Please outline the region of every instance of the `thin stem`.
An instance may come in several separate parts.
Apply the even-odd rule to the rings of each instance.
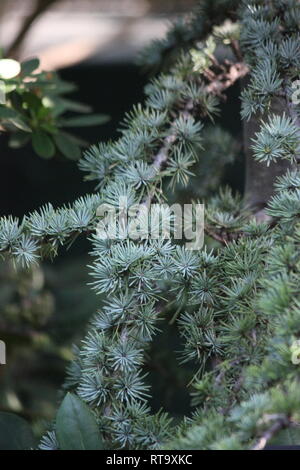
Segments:
[[[18,53],[25,38],[34,22],[52,5],[59,0],[37,0],[35,9],[33,11],[28,17],[26,17],[23,23],[19,32],[7,51],[6,56],[11,57],[17,58]]]
[[[279,416],[272,426],[266,430],[258,441],[252,449],[253,450],[263,450],[267,444],[278,432],[287,427],[290,423],[288,419],[284,416]],[[269,417],[272,418],[274,417]]]

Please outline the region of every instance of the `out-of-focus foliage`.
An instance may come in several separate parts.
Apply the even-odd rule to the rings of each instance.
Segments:
[[[76,102],[65,97],[68,93],[73,92],[76,87],[71,83],[61,80],[55,72],[39,72],[39,59],[33,59],[20,63],[11,59],[0,59],[0,65],[0,130],[11,133],[9,145],[14,148],[19,148],[30,142],[35,153],[41,157],[48,159],[54,157],[56,153],[60,153],[69,159],[76,160],[80,158],[81,152],[80,147],[88,145],[75,135],[68,132],[68,128],[77,128],[85,126],[97,126],[106,122],[108,117],[101,114],[92,114],[89,106]]]
[[[72,359],[74,354],[72,343],[77,342],[91,314],[98,305],[94,296],[89,295],[88,276],[87,270],[82,268],[88,261],[80,258],[63,262],[62,266],[32,266],[30,270],[16,269],[10,262],[1,262],[0,279],[1,283],[0,298],[0,338],[7,344],[6,365],[1,368],[1,381],[0,410],[19,413],[34,423],[34,432],[39,436],[45,428],[45,420],[51,419],[55,410],[54,406],[57,400],[57,390],[63,381],[66,364]]]

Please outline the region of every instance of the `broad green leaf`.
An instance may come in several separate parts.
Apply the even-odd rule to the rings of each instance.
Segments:
[[[75,101],[64,98],[59,97],[55,97],[54,99],[53,97],[54,105],[54,110],[56,115],[58,115],[56,112],[56,108],[58,107],[63,111],[67,110],[76,112],[81,113],[90,113],[92,110],[91,106]]]
[[[101,114],[94,114],[90,115],[83,115],[67,119],[60,120],[59,124],[63,127],[81,127],[99,125],[103,124],[109,121],[109,116]]]
[[[64,399],[58,411],[56,419],[56,432],[60,450],[99,450],[103,449],[102,441],[98,425],[94,416],[86,404],[76,396],[70,393],[68,393]]]
[[[11,93],[9,97],[10,104],[13,109],[19,113],[23,111],[23,103],[22,92],[19,91],[21,90],[16,90],[16,91]]]
[[[0,450],[27,450],[31,449],[35,447],[35,440],[33,434],[29,425],[24,419],[18,416],[11,413],[4,412],[0,412]]]
[[[19,115],[18,114],[14,109],[6,107],[7,106],[1,106],[0,104],[0,119],[4,119],[15,118]]]
[[[27,76],[31,75],[31,73],[39,67],[40,63],[39,59],[37,58],[32,58],[34,59],[27,60],[21,63],[21,72],[23,76]]]
[[[79,137],[65,131],[64,132],[60,132],[64,135],[69,138],[69,139],[80,147],[87,147],[89,146],[89,142]]]
[[[81,157],[81,152],[79,146],[74,143],[73,141],[63,134],[59,133],[61,134],[54,135],[54,140],[56,145],[61,153],[68,158],[73,160],[77,160]]]
[[[40,132],[34,132],[32,136],[32,144],[34,149],[37,154],[43,158],[48,159],[53,157],[55,153],[55,148],[54,144],[52,140],[46,133]]]
[[[22,131],[18,131],[11,134],[9,141],[9,147],[17,149],[24,146],[25,145],[29,142],[31,137],[29,134]]]
[[[18,117],[14,118],[9,120],[10,123],[14,125],[17,129],[24,130],[22,131],[27,132],[31,133],[32,131],[32,130],[22,118]]]
[[[27,106],[32,112],[37,113],[38,111],[42,106],[42,102],[40,98],[35,94],[31,92],[26,92],[22,94],[23,105],[26,103]]]
[[[53,82],[50,80],[44,79],[34,78],[36,79],[30,82],[26,83],[26,88],[29,89],[35,89],[38,87],[39,89],[43,89],[43,93],[48,92],[47,88],[53,87]],[[38,77],[38,75],[36,76]]]

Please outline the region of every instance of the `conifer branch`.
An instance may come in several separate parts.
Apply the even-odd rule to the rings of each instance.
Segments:
[[[206,92],[215,94],[219,96],[227,89],[233,85],[238,80],[244,77],[248,74],[249,70],[248,66],[243,62],[239,62],[232,64],[227,61],[225,63],[228,70],[223,73],[219,75],[213,80],[211,82],[206,88]]]
[[[268,419],[269,420],[275,421],[263,434],[258,441],[253,447],[252,450],[262,450],[265,448],[269,441],[271,441],[273,437],[275,437],[280,431],[289,426],[290,423],[288,419],[284,416],[272,416],[268,417]]]

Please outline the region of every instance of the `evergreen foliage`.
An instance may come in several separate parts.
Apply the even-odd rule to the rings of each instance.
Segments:
[[[206,0],[186,21],[177,23],[163,41],[157,41],[146,50],[142,57],[146,65],[165,66],[164,70],[147,85],[145,105],[138,104],[124,117],[119,140],[92,147],[78,164],[89,180],[95,180],[97,192],[60,209],[54,209],[50,204],[19,221],[11,217],[0,220],[0,249],[4,256],[10,256],[21,266],[26,267],[44,257],[56,255],[60,245],[72,242],[79,233],[86,232],[92,244],[91,286],[99,294],[105,294],[103,305],[95,315],[68,371],[64,389],[70,391],[87,404],[98,424],[105,447],[117,449],[261,449],[268,443],[299,443],[300,403],[299,393],[300,319],[299,281],[300,277],[300,174],[297,168],[300,139],[297,105],[291,102],[292,81],[300,72],[299,36],[300,4],[295,0],[243,0]],[[242,117],[245,121],[255,115],[261,126],[253,141],[254,158],[263,164],[287,159],[293,167],[276,181],[276,193],[268,203],[265,220],[259,221],[240,195],[233,194],[229,188],[218,189],[224,167],[232,161],[237,151],[230,136],[213,124],[226,89],[250,69],[248,85],[242,93]],[[127,207],[119,207],[119,199],[123,197],[129,205],[159,202],[175,197],[184,186],[190,197],[206,202],[206,247],[199,251],[190,251],[165,239],[153,239],[145,234],[142,240],[123,238],[100,240],[95,232],[97,221],[96,209],[101,203],[116,206],[121,217]],[[191,361],[195,367],[191,395],[194,413],[177,424],[164,412],[152,413],[147,401],[151,392],[143,369],[154,335],[159,334],[159,321],[171,303],[176,312],[175,318],[183,345],[178,360],[178,368]],[[58,421],[43,439],[40,449],[57,449],[61,432]],[[236,54],[236,60],[220,64],[216,57],[216,46],[220,43]],[[270,111],[273,100],[278,98],[286,100],[286,113],[279,115]],[[201,177],[195,189],[193,173]]]

